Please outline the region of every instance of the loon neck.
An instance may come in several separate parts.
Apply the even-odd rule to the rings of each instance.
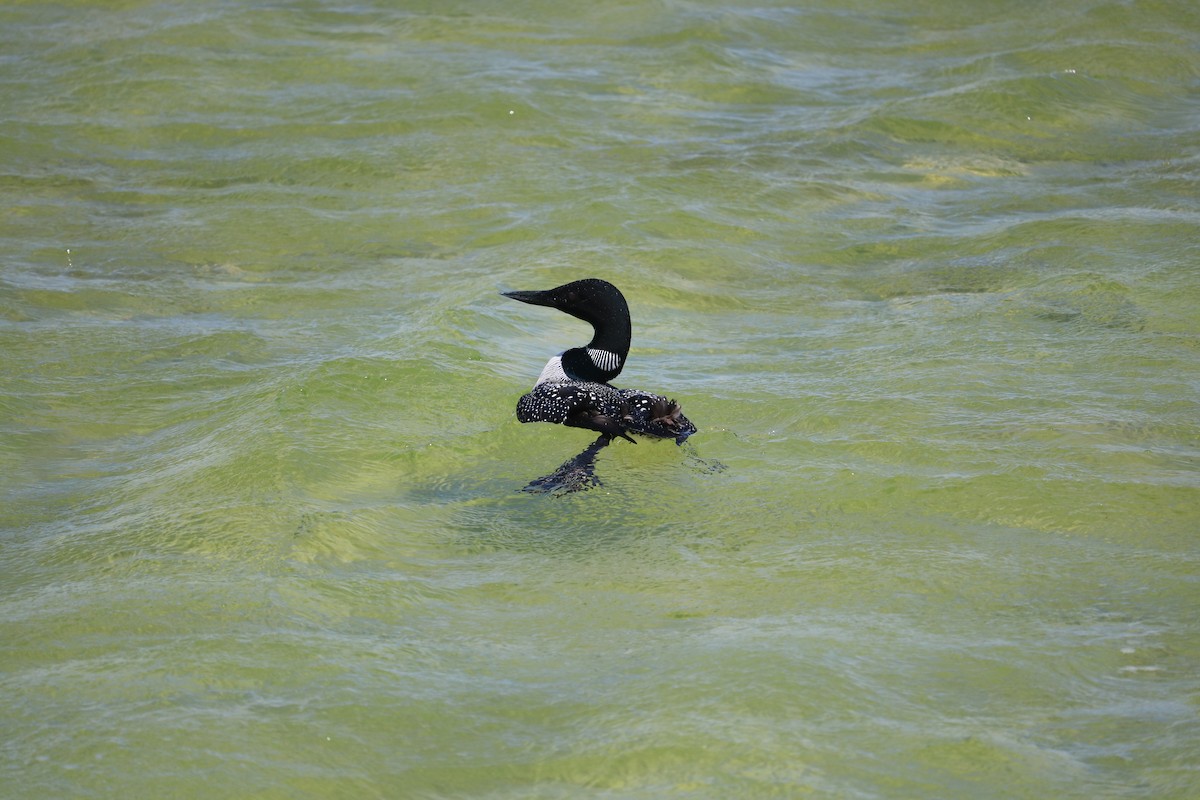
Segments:
[[[603,371],[610,372],[609,380],[619,374],[628,355],[631,341],[631,321],[626,307],[621,314],[616,314],[602,321],[593,321],[594,335],[583,350],[592,362]]]
[[[587,345],[566,351],[560,355],[561,367],[568,379],[606,382],[616,377],[621,372],[630,347],[631,335],[631,323],[628,305],[620,291],[609,282],[593,278],[589,278],[562,285],[550,290],[504,292],[506,296],[519,301],[537,305],[549,306],[589,323],[593,328],[593,336]]]
[[[607,350],[588,346],[569,349],[559,356],[559,361],[562,371],[568,379],[604,383],[612,380],[620,374],[624,361],[624,355]]]

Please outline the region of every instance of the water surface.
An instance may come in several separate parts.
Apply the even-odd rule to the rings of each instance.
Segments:
[[[576,9],[553,3],[19,3],[0,9],[0,599],[0,781],[10,797],[527,797],[1188,798],[1200,795],[1200,406],[1199,14],[1189,2],[630,3],[602,1]],[[498,296],[595,275],[620,285],[634,310],[634,349],[618,384],[670,393],[701,429],[687,445],[617,442],[599,456],[600,489],[556,498],[517,491],[587,445],[588,432],[516,422],[512,408],[550,354],[585,340],[581,322]]]

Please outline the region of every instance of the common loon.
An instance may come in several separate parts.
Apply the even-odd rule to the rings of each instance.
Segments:
[[[504,296],[530,304],[554,307],[591,324],[595,332],[588,345],[569,349],[552,357],[543,369],[531,391],[520,398],[516,410],[520,422],[549,422],[593,430],[603,434],[593,447],[597,450],[617,436],[634,442],[630,433],[674,439],[679,445],[698,429],[684,416],[677,402],[663,396],[642,391],[616,388],[608,383],[622,372],[630,345],[631,325],[628,304],[620,291],[612,284],[595,277],[568,283],[549,290],[503,292]]]

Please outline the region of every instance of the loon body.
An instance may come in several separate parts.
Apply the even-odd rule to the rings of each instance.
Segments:
[[[588,345],[569,349],[552,357],[543,369],[533,389],[518,400],[517,417],[522,422],[549,422],[598,431],[606,441],[618,436],[633,442],[630,433],[673,439],[680,445],[697,429],[683,414],[679,405],[666,397],[638,390],[619,389],[608,384],[622,372],[630,345],[631,325],[627,302],[619,290],[607,281],[591,278],[572,282],[546,291],[516,291],[503,293],[508,297],[527,303],[553,307],[593,325],[594,334]]]

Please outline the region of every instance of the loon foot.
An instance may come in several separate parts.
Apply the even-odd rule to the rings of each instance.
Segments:
[[[601,432],[608,441],[618,436],[632,443],[638,443],[629,436],[623,424],[624,420],[630,419],[627,415],[620,421],[593,408],[586,407],[569,414],[564,424],[568,426],[585,428]]]
[[[595,474],[595,460],[600,450],[612,441],[612,436],[605,434],[599,437],[582,452],[563,463],[554,473],[530,481],[521,491],[529,493],[553,493],[561,495],[589,489],[602,484]]]
[[[650,412],[651,422],[663,425],[670,431],[675,432],[680,430],[683,417],[680,405],[672,399],[660,398],[652,405]]]

